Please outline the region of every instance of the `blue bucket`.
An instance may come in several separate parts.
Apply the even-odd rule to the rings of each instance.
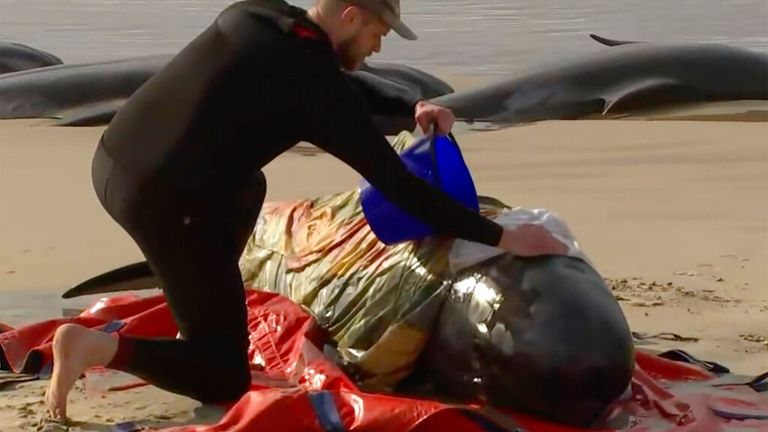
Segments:
[[[474,210],[479,211],[478,196],[469,169],[453,136],[440,136],[424,137],[400,154],[401,159],[410,171],[433,186],[442,190],[458,202]],[[361,203],[364,214],[370,227],[379,240],[388,245],[425,238],[434,234],[434,229],[390,202],[375,188],[363,179],[361,183]]]

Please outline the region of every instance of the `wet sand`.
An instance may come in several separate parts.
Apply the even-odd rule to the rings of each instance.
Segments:
[[[669,112],[634,120],[550,122],[489,132],[461,130],[458,137],[480,193],[498,198],[512,205],[552,208],[567,221],[588,255],[613,287],[634,331],[650,337],[641,344],[654,349],[681,348],[701,358],[724,364],[736,373],[753,374],[768,370],[768,142],[768,123],[752,116],[762,110],[732,104],[725,107]],[[96,274],[142,259],[136,246],[101,209],[90,184],[90,159],[102,128],[59,128],[47,126],[44,120],[0,121],[0,322],[19,325],[61,315],[62,309],[86,306],[93,298],[65,301],[58,298],[66,288]],[[91,398],[78,390],[70,395],[71,417],[82,422],[79,431],[107,431],[112,424],[130,420],[159,425],[214,421],[221,412],[159,390],[148,387]],[[280,157],[265,169],[269,185],[268,200],[290,200],[355,188],[360,175],[326,154],[297,150]],[[55,426],[38,426],[44,381],[17,384],[0,392],[0,423],[2,431],[57,430]]]

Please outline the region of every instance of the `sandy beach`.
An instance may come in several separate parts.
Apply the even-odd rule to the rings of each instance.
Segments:
[[[654,121],[638,120],[551,122],[487,132],[461,131],[457,136],[481,194],[493,196],[515,206],[552,209],[566,220],[590,258],[613,288],[633,330],[649,338],[641,342],[644,347],[661,350],[681,348],[702,359],[719,362],[738,374],[757,374],[768,369],[768,124],[751,110],[748,118],[735,115],[732,108],[724,110],[701,109],[690,114],[666,113]],[[62,315],[62,308],[79,308],[94,301],[90,298],[65,301],[59,295],[72,285],[106,270],[142,259],[134,244],[100,207],[90,183],[90,159],[103,128],[56,128],[41,120],[0,121],[0,297],[0,321],[15,326]],[[136,421],[155,426],[215,421],[222,412],[153,388],[148,387],[92,398],[77,390],[70,397],[70,413],[81,431],[107,431],[115,422]],[[326,154],[299,151],[284,154],[265,169],[269,185],[267,200],[291,200],[355,188],[360,175]],[[45,381],[18,384],[0,391],[0,428],[4,431],[65,430],[60,426],[38,424]],[[701,115],[712,121],[690,121]]]

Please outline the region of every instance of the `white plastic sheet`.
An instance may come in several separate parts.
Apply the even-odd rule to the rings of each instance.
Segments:
[[[524,224],[533,224],[542,226],[546,229],[558,240],[568,247],[567,255],[581,259],[593,266],[590,261],[581,249],[575,237],[563,219],[551,211],[544,209],[529,209],[517,207],[499,213],[493,220],[508,229],[513,229]],[[479,243],[460,239],[456,239],[449,254],[449,260],[451,271],[456,273],[468,267],[502,254],[506,253],[504,250]]]

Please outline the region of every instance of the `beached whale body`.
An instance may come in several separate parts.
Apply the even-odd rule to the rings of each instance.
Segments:
[[[448,83],[435,76],[415,68],[405,65],[393,63],[377,62],[365,62],[358,71],[362,72],[366,72],[387,80],[400,84],[408,88],[414,93],[425,99],[431,99],[451,93],[455,91]]]
[[[260,221],[242,254],[240,265],[246,286],[278,293],[309,309],[330,337],[328,352],[365,390],[416,393],[459,401],[484,400],[492,407],[507,407],[564,423],[583,426],[593,423],[627,388],[634,368],[632,337],[620,307],[600,276],[585,261],[570,257],[518,258],[505,254],[473,264],[454,274],[446,268],[453,242],[449,239],[384,246],[364,222],[357,190],[308,200],[264,204]],[[158,287],[158,283],[146,263],[137,263],[93,278],[65,293],[63,297]],[[508,207],[493,199],[481,197],[481,211],[490,216]],[[434,391],[425,389],[432,382]]]
[[[374,86],[385,86],[396,91],[408,91],[453,110],[459,120],[470,122],[487,122],[501,126],[557,119],[612,118],[641,110],[671,107],[691,103],[754,99],[768,99],[768,56],[743,49],[717,44],[695,44],[673,45],[614,41],[592,35],[595,40],[614,48],[541,68],[525,75],[512,77],[476,88],[457,92],[437,77],[404,65],[372,63],[356,74]],[[58,118],[58,125],[103,125],[110,121],[115,112],[136,89],[169,60],[170,56],[161,55],[93,64],[55,66],[0,76],[0,118]],[[415,128],[414,119],[406,116],[376,116],[376,123],[387,136]]]
[[[620,306],[599,275],[584,261],[569,257],[516,258],[509,255],[503,255],[464,270],[453,279],[445,279],[440,312],[433,318],[430,341],[422,348],[420,364],[406,380],[404,391],[460,402],[483,401],[492,407],[513,409],[563,423],[585,427],[599,421],[609,406],[627,389],[634,370],[634,354],[632,336]],[[145,263],[138,263],[97,277],[64,297],[100,292],[158,287],[158,283]],[[390,279],[401,279],[402,271],[395,265],[390,271]],[[364,297],[347,294],[351,298],[359,297],[359,301],[376,301]],[[402,266],[412,265],[411,261],[403,259]],[[346,308],[355,308],[354,304],[346,303]]]
[[[49,66],[62,64],[62,60],[52,54],[23,44],[12,42],[0,41],[0,74],[15,72]]]
[[[730,46],[715,44],[688,44],[672,45],[645,43],[625,43],[599,38],[615,47],[591,54],[549,65],[523,75],[511,77],[489,85],[436,98],[432,102],[452,109],[458,119],[470,122],[486,122],[502,126],[556,119],[609,118],[644,109],[669,107],[684,104],[733,100],[768,99],[768,55]]]
[[[423,360],[428,376],[439,394],[464,402],[483,401],[491,406],[508,408],[537,415],[563,423],[585,427],[593,426],[604,416],[606,408],[626,390],[634,370],[634,351],[629,328],[619,305],[599,274],[584,261],[570,257],[517,258],[506,254],[465,270],[452,281],[431,341],[424,350]]]
[[[33,118],[47,118],[60,119],[54,124],[62,126],[92,126],[108,124],[116,112],[135,91],[171,60],[172,55],[153,55],[121,60],[94,63],[58,65],[0,75],[0,119]],[[452,92],[452,88],[440,79],[422,71],[407,66],[390,63],[375,63],[364,67],[354,74],[368,85],[383,89],[388,93],[403,93],[423,99],[427,99]],[[396,116],[376,116],[376,123],[385,135],[395,135],[403,130],[413,130],[416,124],[412,117],[400,118]]]
[[[60,125],[88,125],[107,124],[111,119],[118,108],[145,82],[172,58],[166,55],[153,55],[124,60],[82,64],[65,64],[7,74],[0,76],[0,119],[29,118],[52,118],[61,119]]]

